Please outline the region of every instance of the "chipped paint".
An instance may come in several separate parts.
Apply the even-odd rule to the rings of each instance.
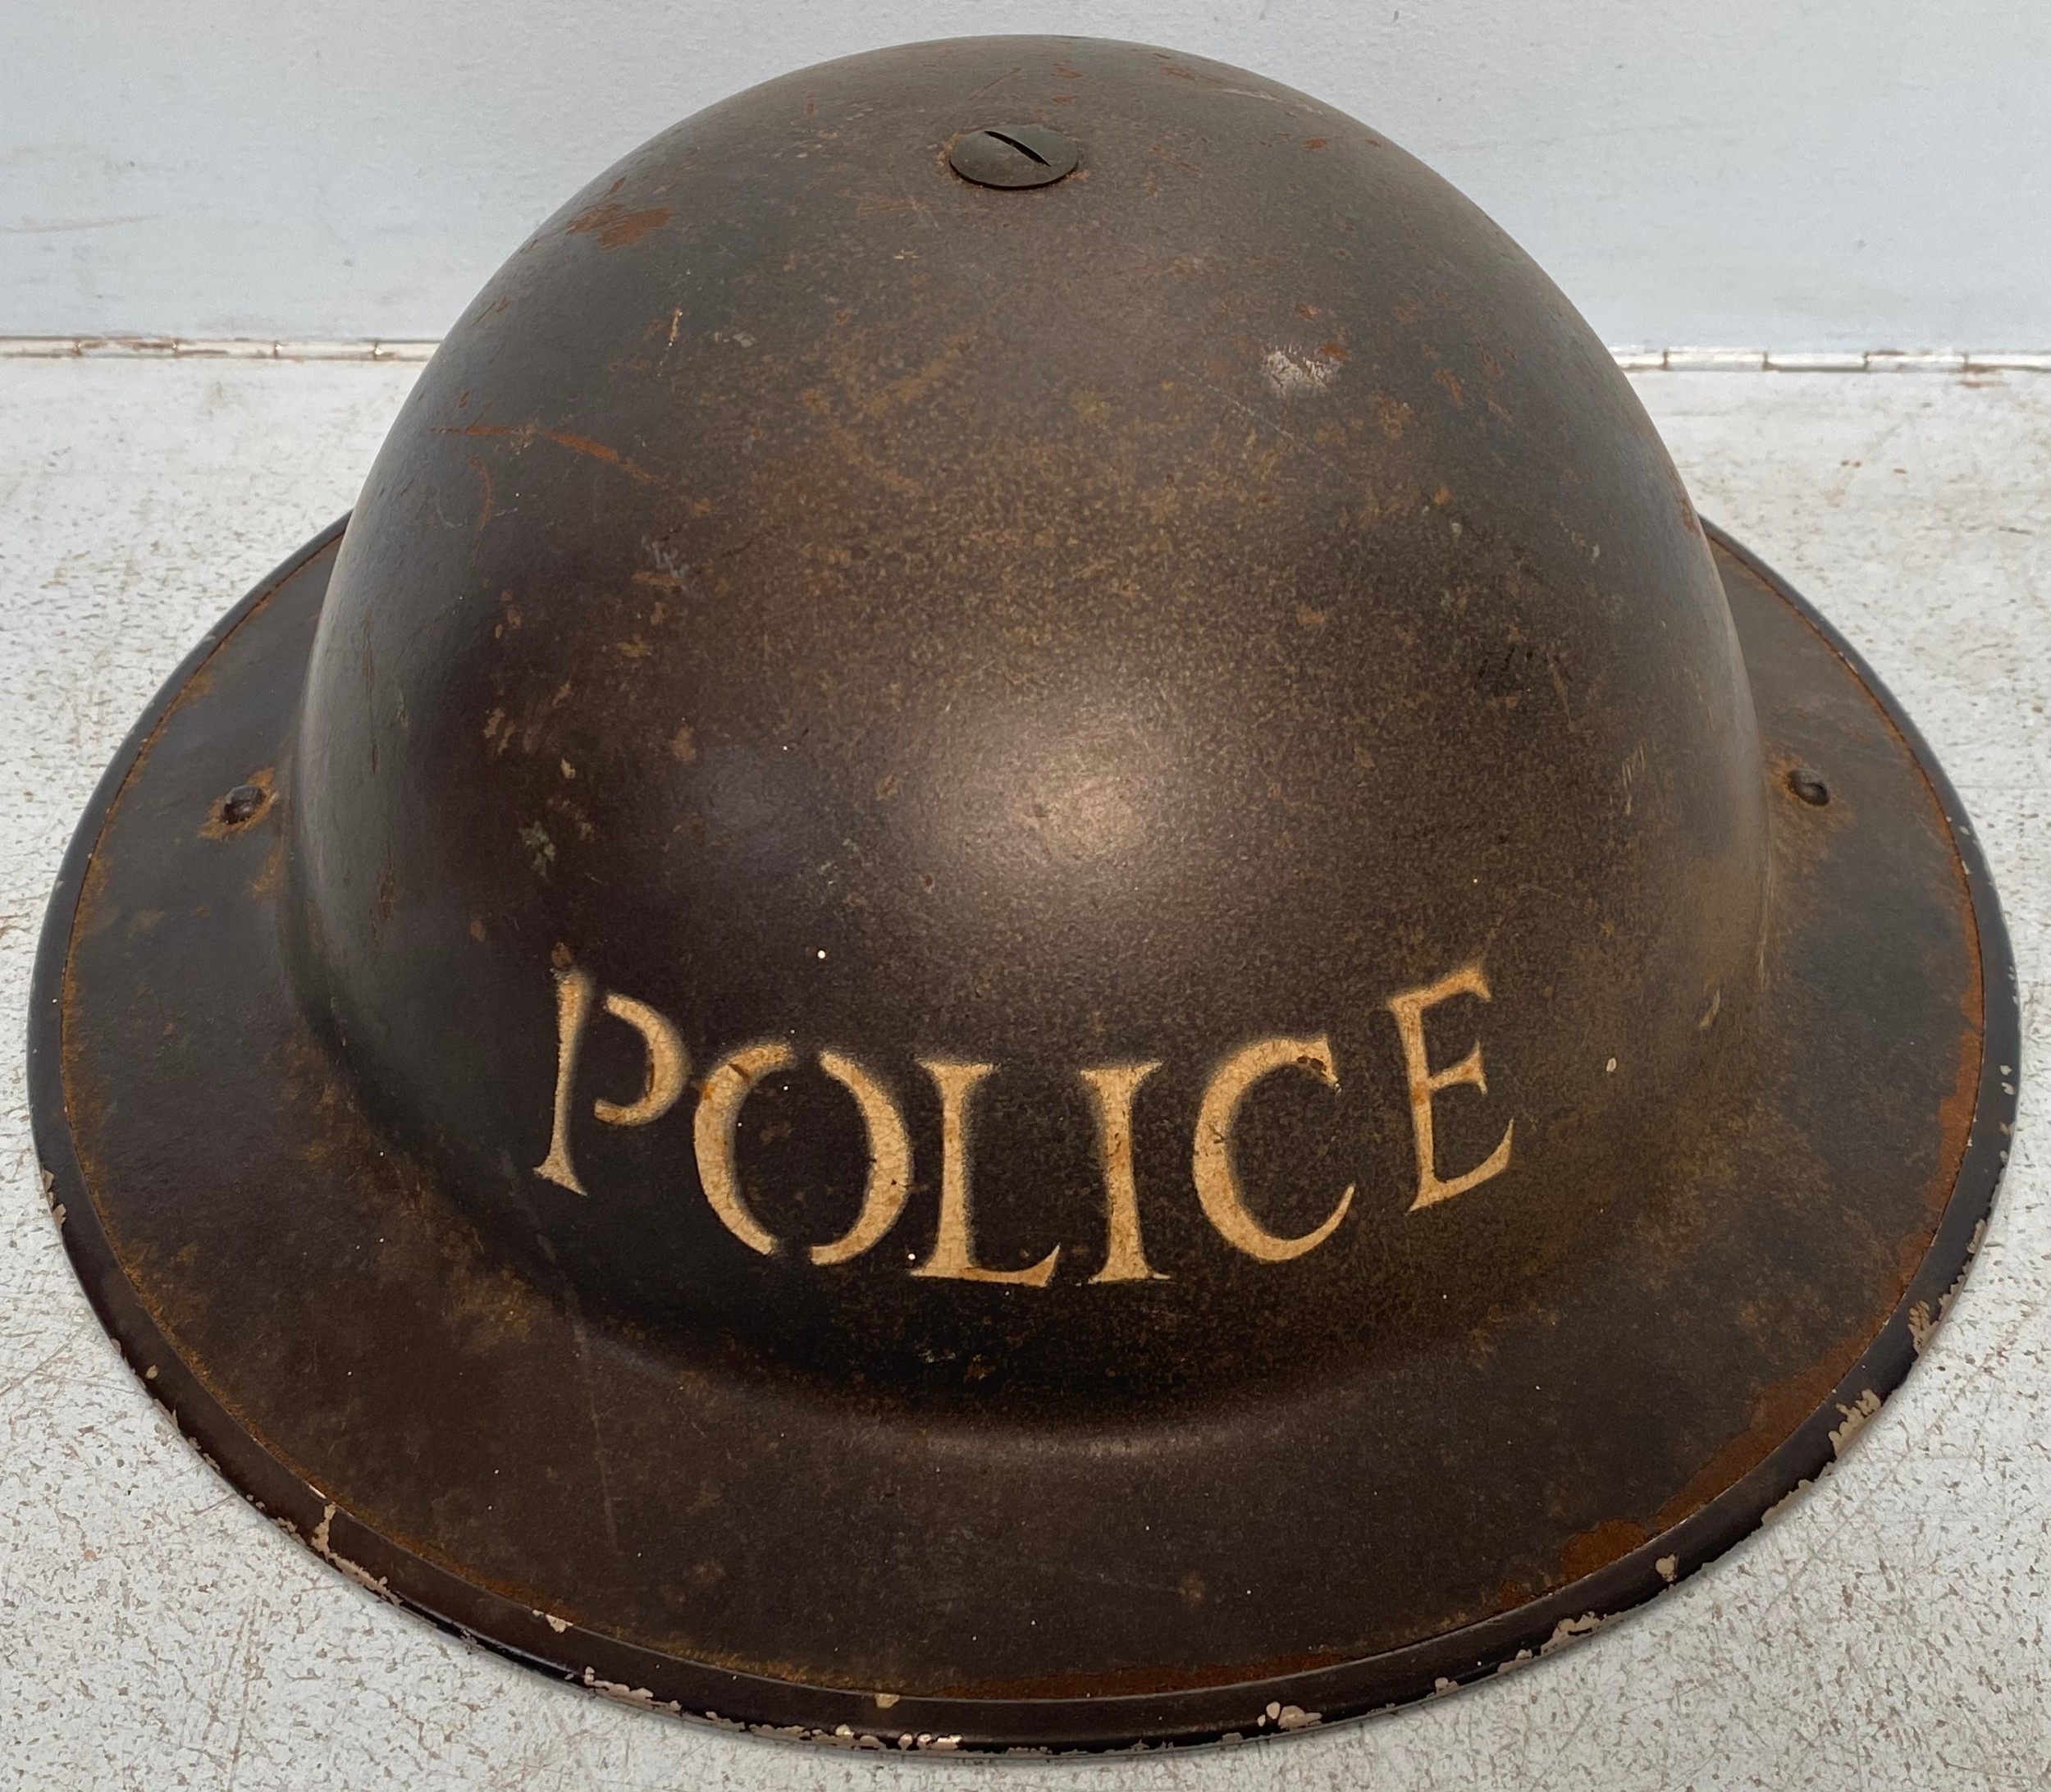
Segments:
[[[1551,1634],[1541,1646],[1538,1653],[1542,1656],[1547,1655],[1595,1632],[1607,1621],[1606,1617],[1589,1612],[1577,1617],[1562,1619],[1557,1623]]]
[[[587,1665],[582,1671],[582,1683],[586,1688],[616,1702],[681,1715],[681,1706],[675,1701],[659,1701],[648,1689],[632,1687],[601,1676]]]
[[[1767,1507],[1762,1514],[1760,1522],[1762,1529],[1778,1521],[1814,1483],[1810,1479],[1798,1480],[1794,1487],[1779,1499]]]
[[[1296,397],[1325,392],[1336,382],[1341,371],[1341,359],[1326,350],[1307,350],[1277,346],[1269,350],[1262,361],[1262,372],[1271,390],[1279,397]]]
[[[331,1544],[331,1529],[339,1507],[332,1502],[325,1502],[321,1517],[311,1533],[303,1534],[295,1523],[281,1515],[273,1515],[273,1522],[287,1534],[303,1542],[331,1566],[387,1605],[397,1607],[404,1603],[384,1577],[376,1576],[357,1563],[336,1552]],[[209,1465],[219,1472],[218,1465],[209,1460]],[[252,1501],[260,1511],[264,1510],[260,1503]]]
[[[1861,1392],[1853,1405],[1838,1406],[1844,1422],[1829,1433],[1834,1455],[1841,1457],[1852,1442],[1880,1409],[1882,1398],[1873,1390],[1868,1387]]]
[[[568,234],[592,234],[602,249],[630,247],[669,222],[673,213],[667,205],[633,209],[608,197],[585,210],[564,227]],[[613,192],[624,183],[615,181]]]

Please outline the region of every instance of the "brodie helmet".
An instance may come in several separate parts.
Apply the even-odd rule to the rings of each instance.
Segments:
[[[569,203],[494,277],[420,376],[352,514],[287,561],[178,670],[107,772],[50,905],[33,1028],[36,1136],[74,1262],[126,1354],[229,1479],[348,1574],[451,1626],[582,1683],[701,1716],[885,1746],[1112,1746],[1302,1727],[1487,1675],[1692,1571],[1819,1469],[1904,1374],[1969,1257],[2012,1118],[2017,1013],[1998,910],[1958,801],[1901,711],[1817,614],[1735,543],[1705,529],[1626,380],[1565,297],[1474,206],[1373,130],[1263,77],[1158,49],[1074,39],[982,38],[863,54],[769,82],[659,135]]]

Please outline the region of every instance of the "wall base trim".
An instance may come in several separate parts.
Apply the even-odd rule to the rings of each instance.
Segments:
[[[1610,352],[1627,372],[1936,373],[1957,374],[1985,372],[2051,373],[2051,351],[1929,350],[1788,350],[1712,346],[1676,346],[1663,348],[1615,347]],[[0,336],[0,359],[208,359],[420,363],[429,358],[438,344],[432,340],[212,338],[141,336]]]

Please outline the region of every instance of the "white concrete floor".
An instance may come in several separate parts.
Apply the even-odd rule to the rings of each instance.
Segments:
[[[2051,1777],[2051,1212],[2042,1064],[2051,958],[2051,375],[1662,373],[1638,382],[1702,506],[1789,575],[1866,654],[1937,747],[1975,816],[2003,895],[2024,983],[2025,1078],[2015,1158],[1972,1279],[1916,1371],[1828,1480],[1749,1543],[1654,1604],[1517,1675],[1394,1717],[1208,1754],[1005,1770],[1007,1787],[1478,1789],[2039,1785]],[[993,1779],[990,1767],[812,1752],[712,1733],[547,1682],[375,1602],[245,1506],[191,1451],[121,1365],[75,1285],[38,1187],[19,1045],[37,925],[65,843],[103,764],[158,683],[232,598],[347,505],[416,368],[395,365],[0,360],[0,1783],[42,1788],[952,1788]]]

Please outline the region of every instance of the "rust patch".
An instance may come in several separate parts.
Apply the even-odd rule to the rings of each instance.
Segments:
[[[545,441],[574,454],[591,458],[617,470],[635,482],[665,491],[683,504],[696,515],[708,515],[713,508],[710,501],[683,488],[667,476],[642,466],[611,446],[573,432],[549,428],[533,423],[518,425],[474,424],[458,427],[443,426],[436,433],[510,439],[523,449],[536,441]]]
[[[844,425],[829,421],[825,427],[828,438],[849,463],[902,497],[922,500],[925,495],[924,487],[913,479],[876,460],[865,449],[861,437]]]
[[[1667,1530],[1706,1505],[1760,1464],[1825,1404],[1870,1340],[1871,1333],[1863,1328],[1838,1343],[1825,1359],[1761,1389],[1755,1397],[1747,1427],[1729,1440],[1658,1510],[1651,1529],[1656,1532]]]
[[[614,201],[603,200],[582,213],[566,227],[569,234],[594,234],[601,249],[610,249],[633,245],[649,233],[667,223],[672,214],[668,206],[630,210]]]
[[[1611,1518],[1569,1539],[1560,1554],[1560,1570],[1567,1581],[1579,1579],[1623,1557],[1650,1540],[1651,1534],[1642,1525],[1628,1520]]]
[[[1384,437],[1391,442],[1400,440],[1413,413],[1409,405],[1377,391],[1371,395],[1377,422]]]
[[[1939,1101],[1935,1114],[1940,1140],[1938,1167],[1921,1190],[1921,1203],[1932,1228],[1939,1224],[1953,1196],[1977,1111],[1985,1046],[1982,1028],[1978,930],[1976,923],[1961,930],[1973,967],[1972,981],[1962,993],[1960,1003],[1965,1024],[1958,1037],[1958,1054],[1953,1090]],[[1920,1229],[1904,1236],[1898,1246],[1896,1301],[1904,1297],[1930,1246],[1930,1236]],[[1970,893],[1962,893],[1962,903],[1970,903]]]
[[[1153,144],[1148,146],[1147,153],[1159,161],[1195,177],[1201,178],[1204,171],[1200,167],[1174,154],[1162,144]]]
[[[240,820],[231,820],[224,812],[219,798],[208,809],[207,818],[198,830],[199,839],[218,841],[248,832],[267,815],[275,799],[275,768],[266,767],[252,773],[244,782],[263,792],[262,801]]]
[[[481,488],[477,527],[480,532],[487,525],[492,516],[495,501],[493,480],[489,467],[482,459],[473,456],[469,459],[468,464],[478,475]]]
[[[934,386],[947,377],[960,364],[974,339],[971,332],[963,332],[949,339],[941,350],[919,368],[887,383],[860,404],[860,414],[865,417],[880,417],[893,409],[913,405],[925,400]]]
[[[1967,923],[1960,931],[1967,957],[1967,973],[1958,999],[1962,1024],[1953,1091],[1939,1102],[1937,1113],[1941,1142],[1940,1165],[1923,1191],[1923,1205],[1934,1223],[1939,1220],[1949,1204],[1977,1111],[1979,1087],[1985,1060],[1984,971],[1977,918],[1962,865],[1954,850],[1953,859],[1960,907]]]
[[[107,888],[113,880],[113,856],[103,844],[86,862],[86,874],[78,885],[78,907],[72,915],[72,942],[103,933],[121,918],[121,906],[107,894]],[[70,958],[66,958],[64,975],[64,1003],[68,1009],[72,1003],[72,971],[70,968]]]
[[[281,831],[275,839],[262,868],[249,886],[249,893],[253,899],[265,900],[276,894],[281,885],[285,862],[285,838]]]

